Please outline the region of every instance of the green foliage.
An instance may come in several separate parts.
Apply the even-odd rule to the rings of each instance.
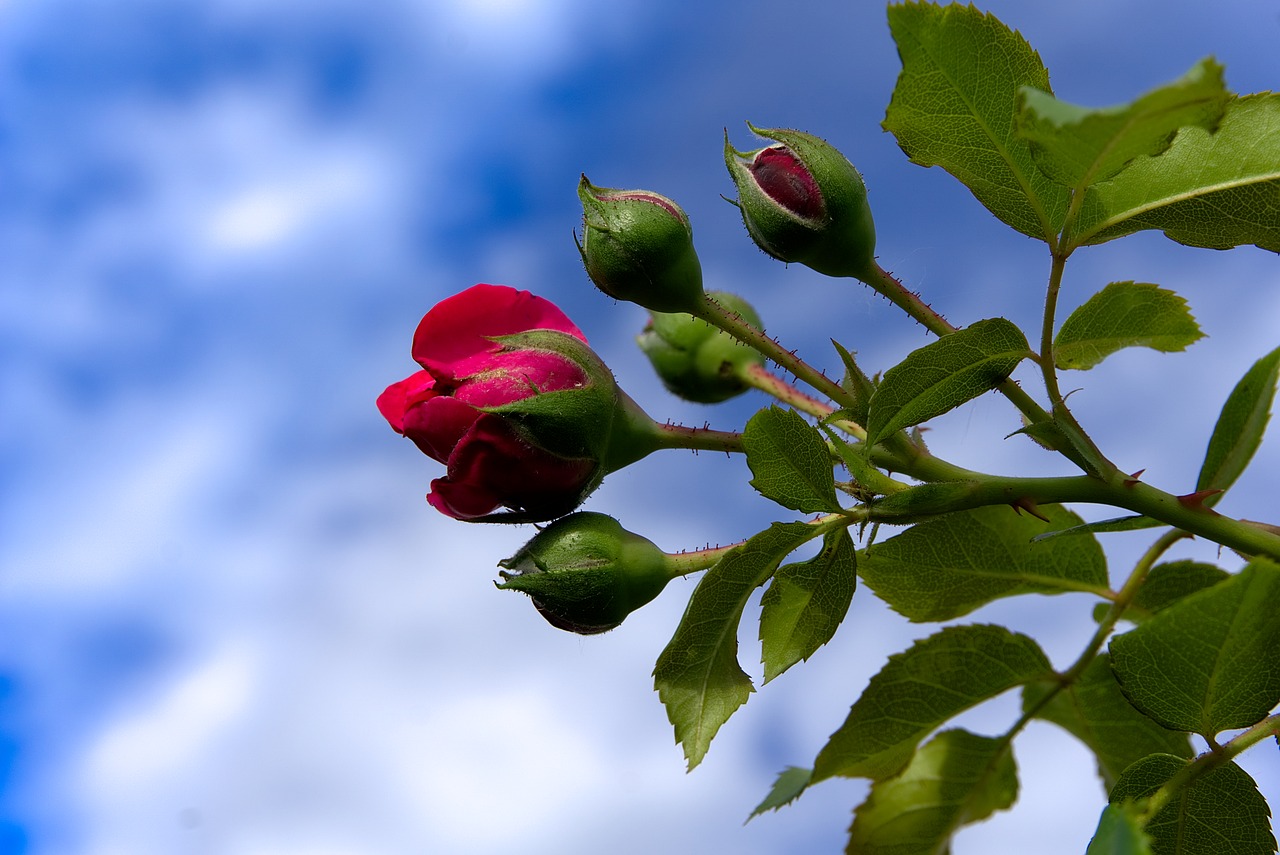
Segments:
[[[1054,680],[1028,684],[1023,691],[1023,708],[1028,711],[1035,710],[1035,716],[1058,725],[1079,739],[1096,755],[1099,774],[1109,790],[1128,766],[1149,754],[1163,753],[1190,758],[1192,751],[1188,735],[1166,729],[1134,708],[1125,698],[1111,670],[1109,658],[1105,654],[1094,659],[1075,682],[1058,692],[1062,685]]]
[[[1230,577],[1226,571],[1215,565],[1188,560],[1160,564],[1151,569],[1124,614],[1124,618],[1139,622],[1192,594],[1216,584]]]
[[[701,762],[718,728],[745,702],[754,688],[737,661],[737,631],[744,607],[752,592],[767,581],[784,557],[818,533],[804,523],[776,523],[724,557],[699,583],[671,640],[659,657],[654,671],[655,685],[691,769]]]
[[[1196,490],[1214,489],[1225,490],[1232,486],[1245,469],[1260,445],[1270,416],[1270,410],[1276,393],[1277,379],[1280,374],[1280,348],[1277,348],[1254,364],[1233,389],[1224,405],[1211,437],[1197,481]],[[1216,501],[1216,497],[1211,497],[1210,502]]]
[[[900,775],[873,783],[869,797],[855,812],[847,851],[859,855],[929,855],[944,850],[949,840],[959,827],[985,819],[996,811],[1009,808],[1017,798],[1018,785],[1015,762],[1006,740],[980,736],[959,729],[944,731],[920,749]]]
[[[1050,93],[1049,76],[1039,56],[1021,36],[994,17],[969,6],[911,2],[889,7],[889,25],[903,64],[883,125],[913,162],[923,166],[941,166],[957,178],[999,219],[1022,233],[1050,243],[1061,227],[1067,211],[1068,193],[1035,166],[1029,143],[1018,135],[1016,124],[1018,91],[1024,86]]]
[[[856,550],[846,529],[832,529],[825,535],[823,550],[811,560],[789,564],[778,569],[761,602],[760,635],[764,668],[764,682],[768,682],[799,661],[806,660],[830,639],[846,615],[856,587]]]
[[[1090,843],[1085,855],[1152,855],[1151,840],[1144,830],[1140,819],[1133,810],[1124,805],[1110,804],[1104,809],[1094,836]]]
[[[864,777],[880,780],[897,774],[908,764],[920,740],[939,725],[960,712],[1016,686],[1049,676],[1051,666],[1034,640],[998,626],[978,625],[949,627],[891,657],[850,710],[848,717],[817,756],[813,777],[816,782],[835,776]]]
[[[1183,788],[1145,824],[1145,832],[1151,836],[1151,855],[1272,855],[1277,843],[1269,827],[1270,812],[1253,779],[1235,763],[1226,763],[1202,776]],[[1110,793],[1112,806],[1149,797],[1187,767],[1187,760],[1156,753],[1137,762],[1127,769]]]
[[[1010,507],[986,507],[949,514],[914,526],[903,533],[866,549],[858,571],[868,586],[890,606],[913,621],[942,621],[961,616],[998,598],[1021,594],[1107,589],[1106,557],[1093,537],[1067,538],[1037,544],[1031,539],[1048,528],[1079,523],[1079,517],[1059,506],[1046,506],[1038,509],[1049,521],[1015,513]]]
[[[834,488],[834,480],[829,453],[820,433],[795,412],[773,406],[760,411],[748,421],[743,437],[748,464],[753,474],[751,484],[765,496],[788,508],[804,512],[834,511],[839,509]]]
[[[1113,638],[1110,644],[1113,669],[1127,697],[1136,707],[1168,728],[1201,734],[1210,738],[1223,730],[1246,727],[1260,721],[1280,700],[1280,668],[1275,667],[1275,655],[1280,646],[1280,566],[1260,559],[1230,579],[1179,600],[1129,632]]]
[[[749,820],[770,810],[776,810],[790,803],[800,796],[807,787],[812,777],[812,769],[798,767],[789,767],[778,775],[774,785],[767,796],[752,812],[748,818]]]
[[[1204,336],[1187,308],[1185,300],[1172,292],[1149,283],[1117,282],[1107,286],[1074,311],[1063,324],[1054,341],[1054,360],[1059,369],[1089,369],[1122,348],[1141,346],[1164,352],[1180,351]]]
[[[878,443],[898,430],[919,424],[950,411],[994,388],[1008,376],[1030,350],[1026,338],[1014,324],[1001,317],[978,322],[914,351],[902,362],[887,371],[870,399],[867,423],[868,444]]]

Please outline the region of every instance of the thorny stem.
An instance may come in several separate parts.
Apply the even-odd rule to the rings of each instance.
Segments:
[[[835,411],[831,406],[809,395],[767,370],[764,366],[751,362],[739,375],[745,383],[770,395],[800,411],[823,420]],[[858,440],[865,441],[867,433],[862,426],[848,420],[834,420],[831,424]]]
[[[743,453],[742,433],[716,430],[706,427],[698,428],[681,425],[654,423],[662,448],[718,451]]]

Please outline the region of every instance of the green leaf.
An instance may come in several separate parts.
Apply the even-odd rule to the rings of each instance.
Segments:
[[[958,713],[1018,685],[1049,676],[1052,668],[1035,641],[997,625],[950,626],[892,657],[872,679],[846,719],[817,756],[814,769],[814,782],[837,776],[883,779],[899,772],[908,764],[920,740],[942,723]]]
[[[1018,784],[1015,762],[1006,740],[979,736],[959,729],[944,731],[922,747],[900,775],[874,783],[866,801],[855,810],[847,851],[861,855],[928,855],[946,850],[949,840],[961,826],[984,820],[996,811],[1009,808],[1017,798]]]
[[[1146,825],[1145,831],[1152,838],[1152,855],[1272,855],[1277,845],[1269,824],[1270,811],[1254,780],[1235,763],[1227,763],[1196,779],[1177,793]],[[1157,753],[1140,760],[1127,769],[1110,793],[1109,800],[1114,805],[1151,796],[1187,765],[1187,760]]]
[[[1139,709],[1168,728],[1211,736],[1223,730],[1246,727],[1262,719],[1280,700],[1280,668],[1275,667],[1276,650],[1280,650],[1280,566],[1260,558],[1231,578],[1177,601],[1131,631],[1114,637],[1110,643],[1113,669],[1127,697]]]
[[[998,218],[1022,233],[1051,243],[1061,227],[1067,210],[1068,191],[1050,180],[1034,164],[1028,142],[1017,136],[1015,124],[1017,92],[1023,85],[1050,92],[1048,74],[1039,56],[1021,36],[994,17],[969,6],[909,2],[888,7],[889,26],[903,64],[882,127],[895,135],[899,145],[913,162],[926,167],[941,166],[963,183]]]
[[[1231,577],[1229,573],[1216,565],[1188,560],[1182,560],[1159,564],[1150,570],[1125,613],[1125,618],[1142,620],[1174,604],[1187,596],[1215,585]]]
[[[836,498],[830,453],[818,430],[810,425],[795,411],[772,406],[756,413],[747,423],[742,441],[753,477],[750,483],[764,496],[788,508],[808,513],[836,511],[840,509]]]
[[[999,385],[1030,352],[1024,334],[1011,322],[1001,317],[979,321],[914,351],[902,362],[886,372],[870,401],[867,428],[869,448],[898,430],[921,423],[954,409]]]
[[[1093,537],[1070,538],[1035,544],[1032,539],[1047,529],[1079,523],[1079,517],[1059,505],[1041,506],[1039,511],[1049,518],[1047,523],[1029,515],[1019,515],[1007,506],[986,507],[949,514],[917,525],[863,552],[858,573],[883,601],[912,621],[942,621],[963,615],[998,598],[1019,594],[1107,589],[1108,581],[1105,556]]]
[[[1112,353],[1124,348],[1141,346],[1164,352],[1178,352],[1204,336],[1187,307],[1185,300],[1173,292],[1148,283],[1118,282],[1108,285],[1075,310],[1062,325],[1054,341],[1054,361],[1059,369],[1090,369]]]
[[[798,798],[808,786],[812,775],[812,770],[798,767],[789,767],[780,773],[769,793],[759,805],[751,813],[747,821],[770,810],[777,810]]]
[[[1131,515],[1092,522],[1066,529],[1046,532],[1037,536],[1035,541],[1042,541],[1066,535],[1080,535],[1094,533],[1120,532],[1141,530],[1168,525],[1167,524],[1143,515]]]
[[[1225,490],[1232,486],[1245,469],[1260,445],[1269,419],[1280,371],[1280,347],[1255,362],[1233,389],[1223,407],[1213,431],[1197,481],[1196,490],[1216,489]],[[1220,494],[1205,501],[1210,506],[1220,498]]]
[[[853,405],[848,411],[848,418],[860,425],[866,425],[868,403],[876,385],[855,362],[854,355],[833,338],[832,343],[840,356],[845,368],[845,374],[841,385],[853,398]]]
[[[1037,166],[1058,184],[1080,189],[1111,178],[1137,157],[1161,154],[1169,147],[1180,127],[1191,125],[1214,131],[1232,94],[1224,87],[1223,68],[1210,57],[1199,61],[1186,75],[1127,104],[1094,110],[1064,102],[1039,89],[1024,87],[1019,91],[1018,133],[1030,142],[1031,152]]]
[[[856,550],[846,528],[838,528],[825,534],[823,550],[812,559],[783,566],[775,572],[771,585],[762,597],[760,627],[765,683],[769,682],[797,662],[807,659],[831,638],[847,613],[856,585]]]
[[[659,657],[654,671],[655,687],[673,725],[677,742],[682,745],[690,770],[702,760],[717,730],[747,699],[754,688],[737,661],[737,629],[747,601],[755,589],[766,582],[785,556],[819,532],[805,523],[775,523],[730,552],[704,576],[693,593],[674,635]]]
[[[1076,737],[1093,751],[1097,760],[1099,775],[1109,790],[1128,766],[1149,754],[1164,753],[1185,757],[1193,755],[1187,734],[1166,729],[1134,708],[1125,698],[1113,674],[1106,653],[1095,658],[1075,682],[1061,690],[1036,712],[1036,717],[1058,725]],[[1028,711],[1034,708],[1059,685],[1055,680],[1028,684],[1023,691],[1023,709]]]
[[[1067,248],[1097,244],[1144,229],[1161,229],[1169,239],[1188,245],[1219,249],[1251,244],[1280,253],[1280,94],[1261,93],[1231,100],[1216,133],[1193,127],[1180,130],[1169,149],[1161,156],[1137,159],[1111,180],[1087,189],[1078,219],[1067,236]]]
[[[1150,837],[1144,832],[1141,822],[1133,810],[1124,805],[1112,805],[1104,808],[1096,831],[1090,843],[1085,855],[1153,855]]]

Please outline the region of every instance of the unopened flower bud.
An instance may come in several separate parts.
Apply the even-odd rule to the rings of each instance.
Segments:
[[[618,627],[629,614],[654,599],[676,573],[668,556],[649,540],[625,530],[614,518],[599,513],[579,512],[562,518],[543,529],[513,556],[499,563],[504,581],[496,587],[526,592],[545,619],[557,628],[581,634],[596,634]]]
[[[869,278],[874,269],[875,229],[862,178],[852,164],[834,147],[815,136],[794,130],[749,128],[776,144],[751,152],[738,152],[730,146],[726,132],[725,160],[739,193],[738,204],[750,235],[760,248],[780,261],[802,263],[825,275]]]
[[[584,174],[579,184],[578,193],[584,209],[583,237],[579,247],[587,273],[598,288],[614,298],[632,302],[654,311],[671,312],[690,310],[700,302],[703,293],[701,266],[693,246],[691,228],[687,215],[673,200],[649,191],[602,188],[591,185]]]
[[[637,341],[667,389],[683,399],[701,403],[718,403],[744,392],[749,387],[742,381],[742,373],[750,364],[763,365],[764,357],[758,352],[704,321],[687,314],[653,312],[649,322]],[[752,307],[739,296],[713,291],[710,296],[754,326],[760,327],[760,319]]]

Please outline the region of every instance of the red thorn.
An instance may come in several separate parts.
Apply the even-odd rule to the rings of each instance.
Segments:
[[[1131,488],[1139,483],[1140,476],[1145,472],[1145,468],[1132,473],[1123,483],[1125,487]]]
[[[1206,489],[1176,497],[1180,503],[1188,508],[1208,511],[1212,513],[1211,509],[1203,507],[1204,500],[1214,495],[1224,492],[1222,489]]]
[[[1018,515],[1024,510],[1031,515],[1047,523],[1052,521],[1040,512],[1036,503],[1028,497],[1023,497],[1010,504]]]

